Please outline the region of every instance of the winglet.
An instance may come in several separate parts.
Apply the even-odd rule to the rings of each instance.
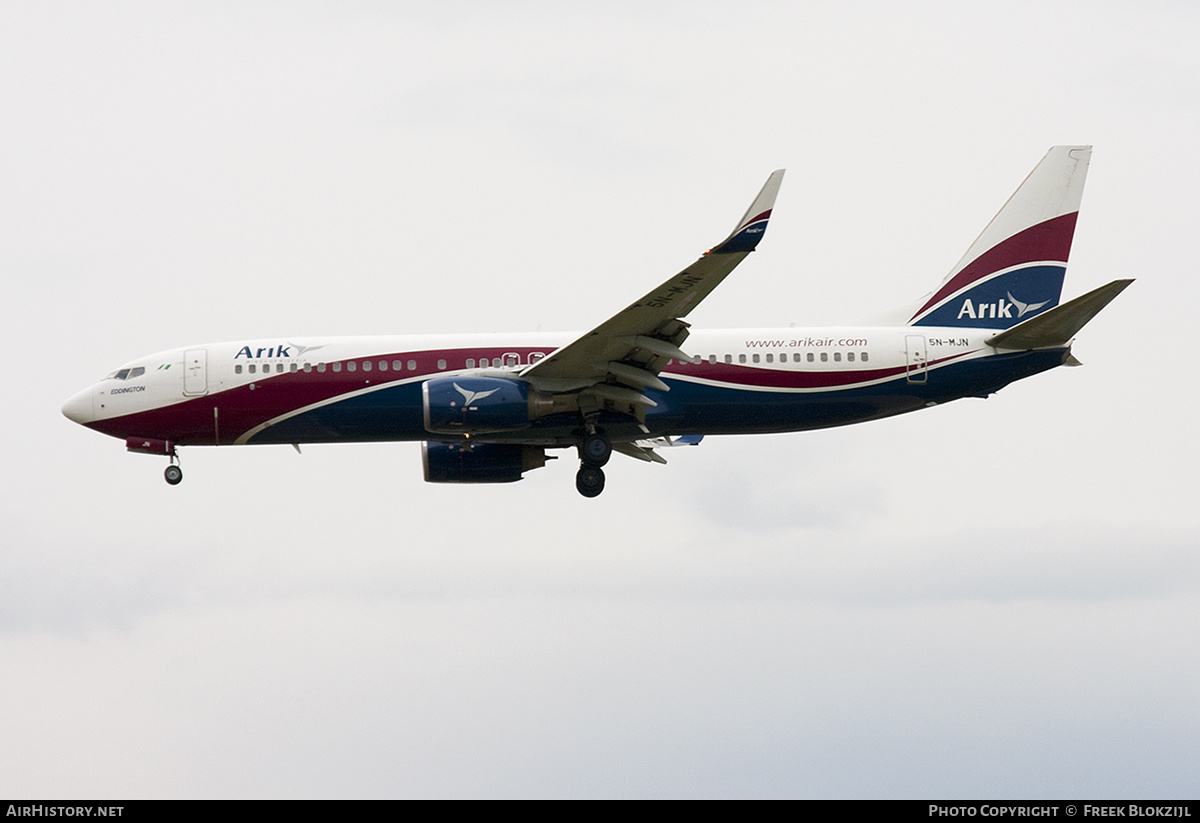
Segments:
[[[731,235],[711,250],[708,254],[720,254],[753,251],[764,234],[785,170],[781,169],[773,172]]]

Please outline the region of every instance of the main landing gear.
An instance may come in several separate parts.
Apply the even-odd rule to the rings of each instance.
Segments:
[[[581,464],[576,476],[576,487],[580,494],[588,498],[594,498],[604,490],[605,478],[602,468],[608,461],[612,453],[611,443],[605,434],[599,431],[593,431],[581,437],[578,447]]]

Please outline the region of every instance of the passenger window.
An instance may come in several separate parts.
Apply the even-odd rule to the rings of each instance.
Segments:
[[[752,362],[755,363],[759,363],[760,361],[760,355],[756,353],[752,355]]]
[[[703,361],[701,355],[694,355],[693,358],[693,364],[699,364]]]
[[[714,354],[710,354],[708,358],[708,362],[711,364],[716,364],[717,360],[717,356]]]
[[[387,371],[388,367],[387,361],[379,361],[378,367],[380,371]]]
[[[392,369],[396,371],[402,371],[402,361],[398,360],[394,360],[392,363]]]
[[[326,364],[322,362],[317,365],[317,371],[320,373],[324,373],[326,370]]]
[[[815,357],[814,353],[810,352],[806,355],[807,362],[814,362],[815,358]]]
[[[747,358],[745,354],[744,353],[738,355],[738,361],[743,364],[747,362]]]
[[[417,367],[416,360],[407,360],[407,367],[409,371],[415,371]]]
[[[866,352],[862,352],[861,355],[861,361],[863,362],[867,362],[868,360],[868,353]]]
[[[447,361],[443,359],[439,359],[437,362],[437,367],[440,371],[446,369],[447,365]]]
[[[724,354],[724,363],[729,364],[733,363],[732,362],[732,355],[728,354]]]
[[[853,352],[848,352],[847,355],[847,361],[850,362],[854,362],[855,360],[855,353]]]
[[[834,352],[833,357],[834,361],[836,362],[840,362],[841,360],[841,352]]]
[[[357,367],[357,363],[354,361],[349,361],[346,366],[348,372],[352,372],[356,371]]]
[[[235,365],[235,374],[241,374],[243,370],[242,366],[242,364]]]
[[[303,367],[304,373],[312,373],[312,365],[310,362],[306,362]]]
[[[250,364],[248,367],[248,372],[251,374],[255,374],[257,369],[255,364]]]
[[[342,368],[342,362],[336,362],[332,364],[332,368],[334,372],[341,372]]]
[[[828,362],[829,357],[827,352],[821,352],[820,354],[820,358],[821,362]]]
[[[489,367],[489,362],[490,364],[489,358],[481,358],[479,362],[480,363],[480,367],[484,368]]]
[[[362,363],[362,367],[364,371],[368,371],[372,370],[373,364],[368,360]]]
[[[468,358],[466,361],[466,368],[475,368],[475,358]]]
[[[276,366],[276,372],[279,373],[283,373],[284,371],[284,364],[282,363],[277,363]]]
[[[299,365],[294,362],[290,364],[289,369],[291,373],[296,373],[299,369]]]
[[[767,363],[771,363],[774,362],[774,356],[772,353],[768,353],[765,357]]]

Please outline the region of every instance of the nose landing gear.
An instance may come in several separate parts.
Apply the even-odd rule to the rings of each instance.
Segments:
[[[183,473],[179,464],[179,460],[176,448],[172,444],[168,453],[170,464],[164,471],[164,478],[169,485],[175,486],[181,483],[183,478]]]
[[[175,444],[171,440],[133,436],[126,438],[127,451],[169,457],[170,464],[164,472],[164,478],[169,485],[178,485],[182,480],[183,476]]]

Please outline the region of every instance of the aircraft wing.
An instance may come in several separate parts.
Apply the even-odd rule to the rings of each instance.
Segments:
[[[670,359],[687,359],[679,347],[687,337],[689,325],[681,319],[697,305],[757,246],[765,231],[784,171],[773,172],[733,232],[691,265],[597,327],[521,372],[521,376],[540,389],[552,392],[588,390],[599,399],[629,406],[635,413],[654,403],[640,393],[648,386],[664,390],[668,388],[657,376]]]

